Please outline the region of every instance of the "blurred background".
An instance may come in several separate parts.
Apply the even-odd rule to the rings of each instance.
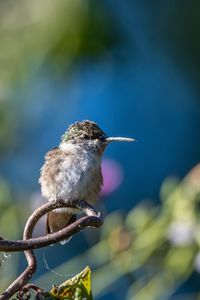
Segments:
[[[134,144],[113,144],[106,150],[103,163],[104,185],[99,206],[105,217],[105,222],[100,230],[89,229],[75,237],[65,246],[58,245],[36,251],[39,263],[38,270],[34,278],[35,282],[47,290],[54,284],[60,283],[78,272],[88,264],[92,269],[93,292],[95,299],[179,300],[200,299],[199,276],[200,268],[200,221],[199,216],[200,168],[198,164],[200,157],[200,91],[199,87],[200,71],[200,1],[158,1],[62,0],[25,1],[1,0],[0,5],[0,236],[10,239],[17,239],[22,236],[23,228],[29,214],[46,200],[41,199],[38,178],[44,155],[49,149],[59,144],[60,137],[69,125],[75,121],[87,119],[95,121],[108,135],[134,137],[138,141]],[[26,265],[23,254],[6,256],[0,253],[0,289],[5,288]],[[40,235],[44,233],[44,222],[40,222],[35,234]]]

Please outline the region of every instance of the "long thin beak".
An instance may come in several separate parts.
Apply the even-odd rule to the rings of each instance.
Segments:
[[[136,140],[131,138],[121,137],[109,137],[105,140],[109,143],[112,142],[135,142]]]

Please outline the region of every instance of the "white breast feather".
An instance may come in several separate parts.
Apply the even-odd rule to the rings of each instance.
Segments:
[[[71,201],[78,199],[83,199],[91,203],[95,203],[98,197],[100,191],[101,185],[101,158],[95,154],[75,144],[65,143],[59,147],[63,151],[71,152],[73,156],[69,155],[63,160],[59,164],[59,172],[55,176],[52,186],[46,186],[44,181],[42,184],[42,195],[50,201],[57,199],[62,199],[66,201],[66,202]],[[67,209],[59,209],[56,211],[60,212]],[[68,209],[67,207],[68,212],[70,210],[75,211],[72,209]]]

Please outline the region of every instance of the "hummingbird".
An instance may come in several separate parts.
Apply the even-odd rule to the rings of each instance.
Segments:
[[[130,138],[112,137],[108,137],[100,128],[96,123],[88,120],[85,120],[80,122],[76,122],[68,127],[66,131],[62,136],[59,146],[54,148],[45,154],[45,161],[41,169],[39,181],[43,198],[44,197],[49,201],[57,201],[61,200],[67,203],[74,203],[72,201],[83,200],[92,205],[94,205],[98,199],[103,181],[101,166],[102,157],[105,149],[111,142],[119,141],[120,142],[131,142],[136,140]],[[48,213],[46,223],[46,233],[53,233],[62,229],[75,221],[79,210],[72,208],[58,208]]]

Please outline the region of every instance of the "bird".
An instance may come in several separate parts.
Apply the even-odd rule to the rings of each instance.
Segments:
[[[46,153],[44,163],[40,171],[39,183],[41,186],[41,192],[43,197],[50,201],[57,201],[61,200],[67,203],[73,203],[73,201],[83,200],[93,205],[97,202],[103,182],[101,167],[102,157],[107,146],[112,142],[118,141],[121,142],[131,142],[136,140],[130,138],[112,137],[108,137],[95,122],[87,120],[76,122],[69,126],[61,138],[59,146],[52,149]],[[68,208],[58,208],[52,211],[48,212],[46,222],[46,234],[57,232],[75,221],[78,214],[78,209]]]

